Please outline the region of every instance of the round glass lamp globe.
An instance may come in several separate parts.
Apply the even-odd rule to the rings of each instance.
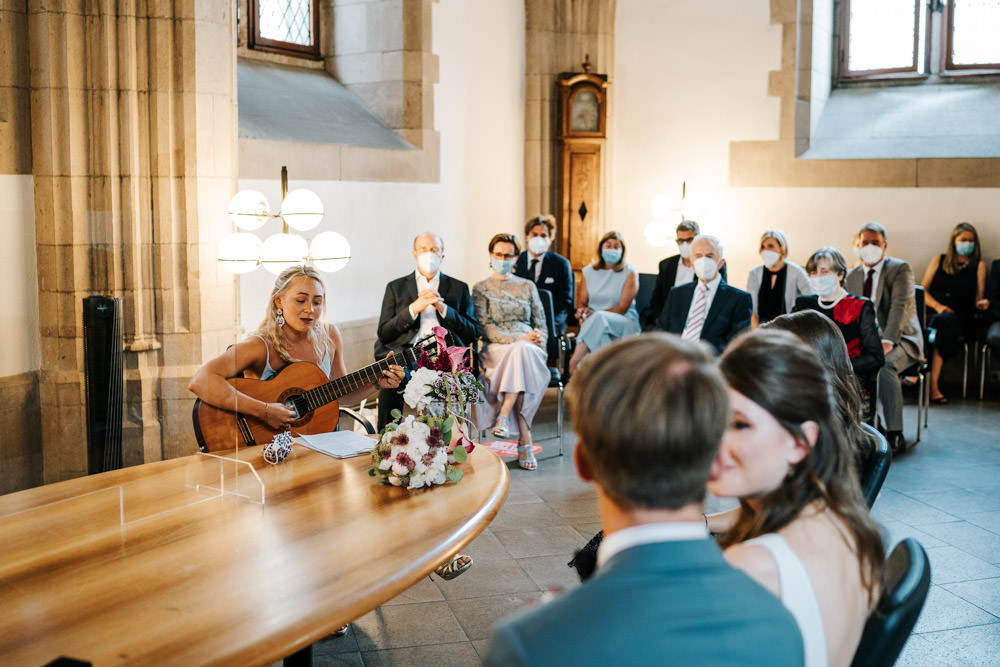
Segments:
[[[657,247],[661,247],[667,244],[669,233],[670,235],[670,225],[666,222],[662,220],[655,220],[647,225],[644,232],[647,242],[652,246]]]
[[[310,258],[314,266],[321,271],[330,273],[338,271],[345,267],[351,258],[351,253],[349,244],[345,237],[336,232],[328,231],[318,234],[312,241],[310,251]]]
[[[271,217],[268,199],[261,193],[254,190],[244,190],[237,193],[231,200],[227,211],[235,224],[241,229],[250,231],[260,228]]]
[[[226,270],[236,274],[248,273],[256,269],[259,264],[261,249],[261,241],[256,235],[238,232],[228,235],[220,244],[217,259]]]
[[[270,236],[265,240],[261,249],[261,264],[272,274],[277,275],[287,268],[304,262],[309,250],[306,241],[300,236],[280,233]]]
[[[299,231],[306,231],[314,228],[321,222],[324,212],[323,205],[318,195],[308,189],[297,189],[287,193],[281,205],[281,216],[290,227]]]

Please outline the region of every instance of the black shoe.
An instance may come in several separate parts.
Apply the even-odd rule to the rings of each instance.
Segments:
[[[889,445],[893,455],[899,455],[905,452],[906,448],[906,444],[902,431],[889,431],[886,435]]]

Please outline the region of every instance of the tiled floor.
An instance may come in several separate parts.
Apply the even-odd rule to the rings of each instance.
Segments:
[[[578,586],[575,573],[565,565],[572,553],[600,528],[594,489],[578,480],[569,456],[542,459],[535,474],[512,467],[509,498],[493,522],[466,550],[476,560],[471,570],[452,582],[430,577],[381,607],[357,620],[345,637],[324,640],[313,648],[316,665],[430,665],[444,667],[477,664],[494,620],[542,596],[549,588]],[[894,543],[905,536],[914,536],[925,546],[932,563],[932,588],[921,618],[899,661],[899,665],[996,665],[1000,644],[1000,406],[995,395],[982,402],[972,399],[934,407],[921,444],[894,463],[873,512]],[[554,434],[554,396],[548,399],[538,417],[536,435],[540,440]],[[907,437],[915,436],[913,407],[906,407]],[[557,439],[544,440],[543,458],[556,455]],[[573,435],[567,430],[567,454]]]

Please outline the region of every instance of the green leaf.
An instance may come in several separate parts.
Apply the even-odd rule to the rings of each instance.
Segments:
[[[401,418],[402,414],[400,410],[398,409],[393,409],[390,414],[394,420],[397,420]]]
[[[463,476],[463,471],[456,466],[449,466],[446,475],[446,479],[450,482],[457,482],[461,480]]]
[[[452,455],[458,463],[462,463],[468,461],[468,455],[463,445],[459,445],[454,448]]]

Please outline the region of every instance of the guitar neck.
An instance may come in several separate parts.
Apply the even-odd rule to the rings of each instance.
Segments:
[[[308,402],[309,409],[312,410],[337,400],[341,397],[376,382],[391,365],[399,364],[405,367],[417,360],[417,347],[409,347],[400,354],[377,361],[370,365],[307,391],[303,395]]]

